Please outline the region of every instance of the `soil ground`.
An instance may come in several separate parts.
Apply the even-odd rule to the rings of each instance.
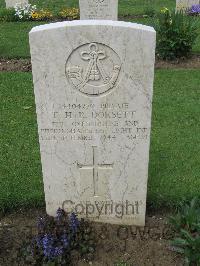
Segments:
[[[165,61],[157,59],[156,61],[155,68],[158,69],[167,69],[171,68],[188,69],[193,69],[200,68],[200,55],[194,54],[188,59],[184,59],[173,61]],[[31,63],[30,59],[12,59],[8,60],[4,59],[0,59],[0,71],[13,71],[30,72],[31,70]]]
[[[149,214],[151,215],[147,215],[146,226],[142,228],[129,226],[125,227],[115,225],[103,224],[96,224],[92,223],[92,227],[94,230],[97,242],[96,252],[93,261],[87,262],[76,255],[73,259],[72,265],[82,266],[89,265],[100,266],[115,265],[121,261],[126,262],[128,266],[179,266],[183,265],[183,260],[170,246],[170,239],[174,238],[174,233],[167,223],[167,215]],[[0,266],[31,265],[25,263],[20,257],[18,252],[24,244],[24,242],[30,241],[35,234],[36,230],[35,224],[38,216],[45,214],[45,209],[28,209],[30,210],[14,212],[5,215],[1,215],[0,220]]]

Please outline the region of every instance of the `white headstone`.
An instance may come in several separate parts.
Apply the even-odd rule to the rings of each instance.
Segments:
[[[39,135],[47,213],[54,216],[57,209],[62,206],[66,211],[76,211],[80,216],[96,221],[118,224],[145,225],[145,216],[151,119],[151,114],[154,68],[155,44],[155,32],[153,28],[146,26],[124,22],[102,21],[92,21],[88,20],[56,23],[34,27],[30,33],[30,42]]]
[[[6,8],[12,8],[16,6],[16,4],[18,4],[22,6],[24,6],[28,4],[28,0],[6,0]]]
[[[181,11],[185,11],[192,7],[192,5],[195,5],[200,4],[200,0],[176,0],[176,10],[178,11],[183,10]]]
[[[80,12],[80,19],[83,20],[93,19],[102,20],[118,20],[118,0],[79,0]]]

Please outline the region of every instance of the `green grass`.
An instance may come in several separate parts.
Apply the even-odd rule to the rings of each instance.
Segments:
[[[143,14],[145,9],[149,6],[153,7],[156,11],[158,11],[164,6],[169,7],[167,8],[171,9],[175,8],[175,1],[173,0],[166,0],[164,4],[162,0],[119,0],[119,15],[128,15],[128,14],[132,15]],[[39,7],[45,7],[52,10],[57,11],[64,7],[68,6],[69,7],[79,7],[78,0],[48,0],[44,1],[38,0],[33,0],[29,2],[31,2],[35,4]]]
[[[4,23],[0,23],[0,58],[9,58],[7,59],[16,58],[29,58],[30,56],[29,44],[28,37],[28,33],[31,29],[33,27],[42,24],[41,22],[6,22]],[[133,22],[149,25],[152,25],[152,19],[146,18],[139,18],[130,20]],[[193,53],[194,52],[200,53],[200,18],[199,21],[199,36],[193,49]]]
[[[0,149],[1,153],[0,158],[0,209],[13,208],[17,206],[40,205],[43,201],[43,191],[41,175],[40,157],[39,154],[35,109],[32,85],[32,78],[30,73],[7,73],[7,74],[0,72],[0,102],[1,100],[0,111],[1,114],[0,119]]]
[[[120,15],[135,14],[143,14],[147,6],[151,6],[152,7],[156,10],[160,10],[163,6],[173,9],[175,8],[175,1],[173,0],[166,0],[163,4],[163,0],[119,0],[119,13]],[[67,6],[70,7],[78,7],[78,0],[30,0],[30,3],[35,4],[39,7],[42,8],[47,8],[51,10],[56,12],[62,8]],[[0,8],[6,7],[5,6],[5,0],[0,0]]]
[[[29,45],[28,40],[28,33],[32,27],[45,23],[43,22],[0,22],[0,58],[4,58],[8,59],[15,58],[26,58],[30,57]],[[158,11],[163,7],[163,1],[159,0],[119,0],[119,16],[144,14],[145,10],[148,6]],[[78,0],[32,0],[31,3],[36,4],[40,8],[47,8],[55,12],[57,12],[67,5],[69,7],[78,7]],[[138,18],[136,19],[128,17],[121,17],[120,19],[144,24],[148,25],[152,25],[152,19]],[[193,52],[200,52],[200,18],[199,20],[199,37],[193,49]],[[165,6],[171,9],[175,8],[175,0],[165,0]],[[5,0],[0,0],[0,8],[5,7]]]
[[[161,70],[156,72],[153,108],[152,141],[150,157],[150,165],[149,198],[151,202],[156,205],[164,203],[167,204],[177,203],[184,197],[189,199],[196,195],[200,195],[200,137],[199,139],[200,125],[199,121],[200,113],[200,81],[199,83],[200,70]]]
[[[181,199],[185,197],[189,199],[196,195],[200,195],[200,140],[199,136],[200,128],[199,120],[200,114],[200,95],[199,70],[156,70],[153,107],[153,116],[149,174],[148,203],[154,206],[155,208],[166,205],[178,205]],[[2,153],[0,157],[0,208],[10,209],[19,206],[32,206],[44,204],[44,200],[41,169],[37,131],[34,100],[31,73],[0,73],[0,102],[1,123],[0,150]]]
[[[9,22],[5,23],[0,23],[0,58],[25,58],[30,57],[29,46],[28,33],[33,27],[41,24],[41,22]]]

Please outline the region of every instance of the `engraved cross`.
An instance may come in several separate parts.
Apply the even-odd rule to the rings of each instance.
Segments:
[[[94,192],[94,196],[96,196],[98,195],[99,171],[101,169],[113,169],[113,164],[98,164],[98,153],[97,148],[96,146],[92,146],[93,152],[93,156],[92,165],[87,165],[77,164],[80,169],[92,169],[93,171],[93,180]]]

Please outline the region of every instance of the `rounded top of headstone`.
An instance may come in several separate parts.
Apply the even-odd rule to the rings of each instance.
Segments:
[[[105,20],[77,20],[73,21],[69,21],[53,23],[37,26],[31,29],[30,34],[40,31],[47,30],[57,29],[65,27],[82,26],[104,26],[121,27],[138,30],[152,32],[156,33],[155,32],[154,28],[152,27],[140,24],[128,22],[119,21]]]

